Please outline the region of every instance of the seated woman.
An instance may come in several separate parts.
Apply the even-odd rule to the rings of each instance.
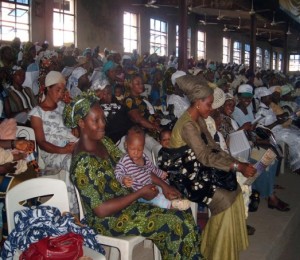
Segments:
[[[175,79],[178,85],[186,94],[191,103],[190,107],[183,114],[178,120],[173,128],[170,143],[170,148],[179,148],[187,145],[194,153],[197,160],[206,167],[213,167],[228,172],[233,172],[240,171],[246,177],[250,177],[254,175],[256,171],[251,164],[240,162],[235,159],[225,152],[221,150],[211,137],[207,129],[206,124],[204,119],[210,115],[214,98],[213,95],[213,89],[209,87],[206,81],[201,81],[193,76],[187,75]],[[240,187],[233,191],[226,190],[210,184],[209,180],[204,180],[201,175],[200,173],[194,178],[195,182],[200,182],[204,184],[203,186],[198,185],[199,203],[206,202],[211,211],[212,215],[206,225],[202,236],[201,253],[208,259],[239,259],[239,251],[246,249],[248,245],[243,199]]]
[[[89,89],[90,85],[89,79],[87,70],[82,67],[78,67],[74,69],[71,75],[68,79],[67,88],[70,93],[70,97],[73,98],[74,98],[79,95],[84,91],[86,91]]]
[[[300,174],[300,153],[299,149],[300,139],[300,135],[299,128],[295,127],[296,126],[291,125],[287,127],[283,127],[282,124],[289,119],[284,114],[276,116],[276,114],[270,108],[269,110],[272,99],[271,98],[272,93],[269,89],[265,88],[261,88],[261,90],[259,93],[260,102],[260,106],[258,111],[256,115],[257,116],[263,115],[264,117],[258,122],[271,130],[274,135],[277,142],[283,142],[288,144],[289,150],[289,159],[292,170],[295,173]]]
[[[107,80],[103,80],[97,80],[92,84],[91,90],[94,90],[96,95],[100,99],[100,103],[105,115],[106,119],[106,126],[105,128],[106,136],[110,138],[115,143],[119,143],[122,137],[126,135],[127,131],[134,125],[127,114],[127,111],[124,105],[119,102],[116,97],[112,95],[112,88]]]
[[[8,87],[7,92],[7,97],[5,100],[5,113],[8,118],[14,117],[23,112],[26,113],[25,118],[28,112],[37,105],[37,102],[31,89],[31,88],[27,87],[23,87],[22,85],[25,79],[25,71],[20,68],[20,69],[15,70],[13,76],[13,81],[12,85]],[[18,123],[25,123],[23,118],[23,122],[21,117],[18,121],[18,117],[16,117]]]
[[[251,123],[255,117],[251,108],[252,104],[251,102],[253,97],[252,90],[252,86],[245,84],[238,87],[238,94],[239,102],[235,107],[231,107],[227,112],[227,116],[231,115],[238,125],[231,128],[229,123],[228,125],[229,118],[226,119],[227,123],[225,121],[223,124],[223,130],[227,124],[226,136],[225,138],[227,138],[228,133],[232,132],[239,127],[245,130],[250,131],[254,130],[254,126]],[[278,161],[276,159],[256,180],[252,185],[252,188],[259,191],[262,198],[268,198],[268,206],[271,208],[275,208],[280,211],[289,211],[289,205],[281,200],[275,196],[274,191],[274,183],[278,165]],[[261,146],[265,146],[269,144],[268,140],[261,140],[258,138],[256,138],[256,143]],[[250,158],[250,159],[254,162],[258,161]],[[230,119],[231,123],[233,121]],[[233,100],[230,102],[234,102]]]
[[[69,172],[71,157],[77,138],[72,133],[64,124],[62,118],[62,114],[64,107],[64,103],[60,102],[63,96],[65,89],[65,79],[61,73],[54,71],[50,71],[47,75],[45,80],[46,94],[44,101],[31,110],[29,114],[32,128],[34,129],[37,144],[40,148],[40,153],[46,167],[54,169],[57,173],[62,170]],[[76,197],[73,189],[70,204],[71,212],[76,211]],[[72,185],[69,180],[68,173],[66,179],[67,186],[72,188]]]
[[[131,192],[127,189],[122,187],[114,175],[114,167],[123,154],[120,151],[109,139],[105,137],[105,118],[104,113],[97,99],[93,96],[82,96],[70,103],[65,110],[65,122],[68,127],[73,127],[78,126],[80,134],[80,138],[74,150],[71,168],[71,177],[79,192],[83,201],[83,205],[86,211],[86,217],[89,225],[101,234],[109,236],[143,236],[152,240],[156,244],[160,251],[163,259],[186,259],[197,260],[202,258],[200,254],[200,237],[195,223],[190,210],[184,211],[162,209],[148,204],[136,202],[138,199],[143,198],[149,201],[157,195],[157,191],[152,184],[148,185],[137,191]],[[167,185],[163,188],[163,192],[167,198],[176,198],[177,191],[171,187]]]
[[[130,89],[130,95],[124,99],[124,103],[127,109],[128,115],[132,122],[140,126],[145,129],[148,134],[146,136],[145,152],[150,159],[151,155],[152,148],[159,143],[151,136],[157,137],[157,133],[161,130],[160,121],[155,118],[155,115],[151,114],[148,109],[146,104],[141,95],[144,91],[144,87],[143,82],[141,76],[137,75],[133,75],[131,82]]]

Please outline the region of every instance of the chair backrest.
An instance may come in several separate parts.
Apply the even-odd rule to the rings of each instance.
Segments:
[[[34,141],[35,145],[35,151],[38,155],[38,163],[40,168],[43,169],[45,168],[45,165],[40,155],[37,143],[36,142],[35,132],[34,132],[33,128],[24,126],[17,126],[17,130],[16,135],[17,138],[25,138],[26,140],[30,140]]]
[[[48,178],[35,178],[23,182],[17,185],[7,192],[5,200],[6,202],[6,210],[7,216],[8,232],[10,233],[15,226],[14,219],[14,212],[27,208],[19,203],[32,198],[50,195],[54,195],[41,205],[47,205],[52,206],[58,208],[62,212],[69,211],[69,203],[68,196],[67,187],[64,181],[56,179]]]
[[[151,152],[152,158],[153,163],[157,166],[158,160],[157,162],[158,154],[158,153],[162,147],[159,143],[158,145],[157,145],[153,147]]]
[[[80,220],[84,218],[84,213],[85,215],[81,200],[81,197],[76,186],[74,186],[75,191],[78,204],[79,210],[79,218]]]

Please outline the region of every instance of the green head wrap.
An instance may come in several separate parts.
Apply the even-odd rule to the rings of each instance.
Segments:
[[[65,126],[69,128],[76,128],[80,119],[84,118],[89,112],[91,108],[95,103],[99,101],[98,97],[97,97],[91,92],[83,92],[82,94],[78,96],[65,106],[63,113],[63,118]]]

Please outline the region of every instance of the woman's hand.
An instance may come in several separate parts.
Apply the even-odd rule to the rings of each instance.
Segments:
[[[157,196],[158,194],[158,190],[156,186],[152,184],[148,184],[150,185],[147,185],[142,188],[138,191],[140,193],[140,197],[146,200],[151,200]]]
[[[162,189],[163,193],[166,198],[170,200],[177,199],[182,197],[182,194],[175,188],[169,185],[165,185]]]
[[[63,146],[64,152],[64,153],[68,154],[72,154],[74,150],[75,146],[75,142],[69,142],[69,144],[68,142],[64,148]]]
[[[34,141],[26,140],[15,140],[15,147],[16,149],[24,152],[28,154],[28,153],[32,153],[33,152],[35,148]]]
[[[2,165],[0,165],[0,175],[3,175],[9,173],[14,173],[16,170],[16,166],[17,162],[13,162],[11,163],[6,163]]]
[[[239,171],[247,178],[254,176],[254,175],[256,172],[256,170],[252,164],[240,162],[238,164],[238,171]]]

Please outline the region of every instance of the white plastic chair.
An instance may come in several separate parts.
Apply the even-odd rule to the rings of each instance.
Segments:
[[[16,138],[21,137],[22,137],[26,139],[26,140],[30,140],[34,141],[35,145],[35,151],[38,155],[38,163],[40,168],[43,169],[45,168],[45,166],[44,162],[41,157],[39,151],[38,146],[36,142],[35,132],[34,132],[33,128],[24,126],[17,126]]]
[[[97,235],[97,240],[102,244],[107,246],[112,247],[110,255],[110,259],[114,259],[118,257],[118,252],[112,248],[116,248],[120,251],[121,259],[122,260],[132,260],[132,255],[134,247],[139,244],[145,240],[145,238],[141,236],[134,236],[112,237],[108,236],[100,235],[101,234]],[[84,210],[81,202],[81,198],[79,193],[76,187],[75,188],[76,194],[78,202],[79,208],[80,219],[84,219]]]
[[[7,192],[5,200],[6,202],[6,208],[7,218],[8,232],[10,233],[15,226],[14,219],[14,212],[27,208],[20,204],[20,202],[33,198],[50,195],[54,195],[48,200],[42,204],[56,207],[62,212],[69,212],[69,206],[67,188],[65,182],[56,179],[44,178],[37,178],[25,181],[17,185],[13,188]],[[83,246],[84,255],[90,257],[95,260],[106,260],[105,256],[85,246]],[[16,254],[13,259],[19,259]]]

